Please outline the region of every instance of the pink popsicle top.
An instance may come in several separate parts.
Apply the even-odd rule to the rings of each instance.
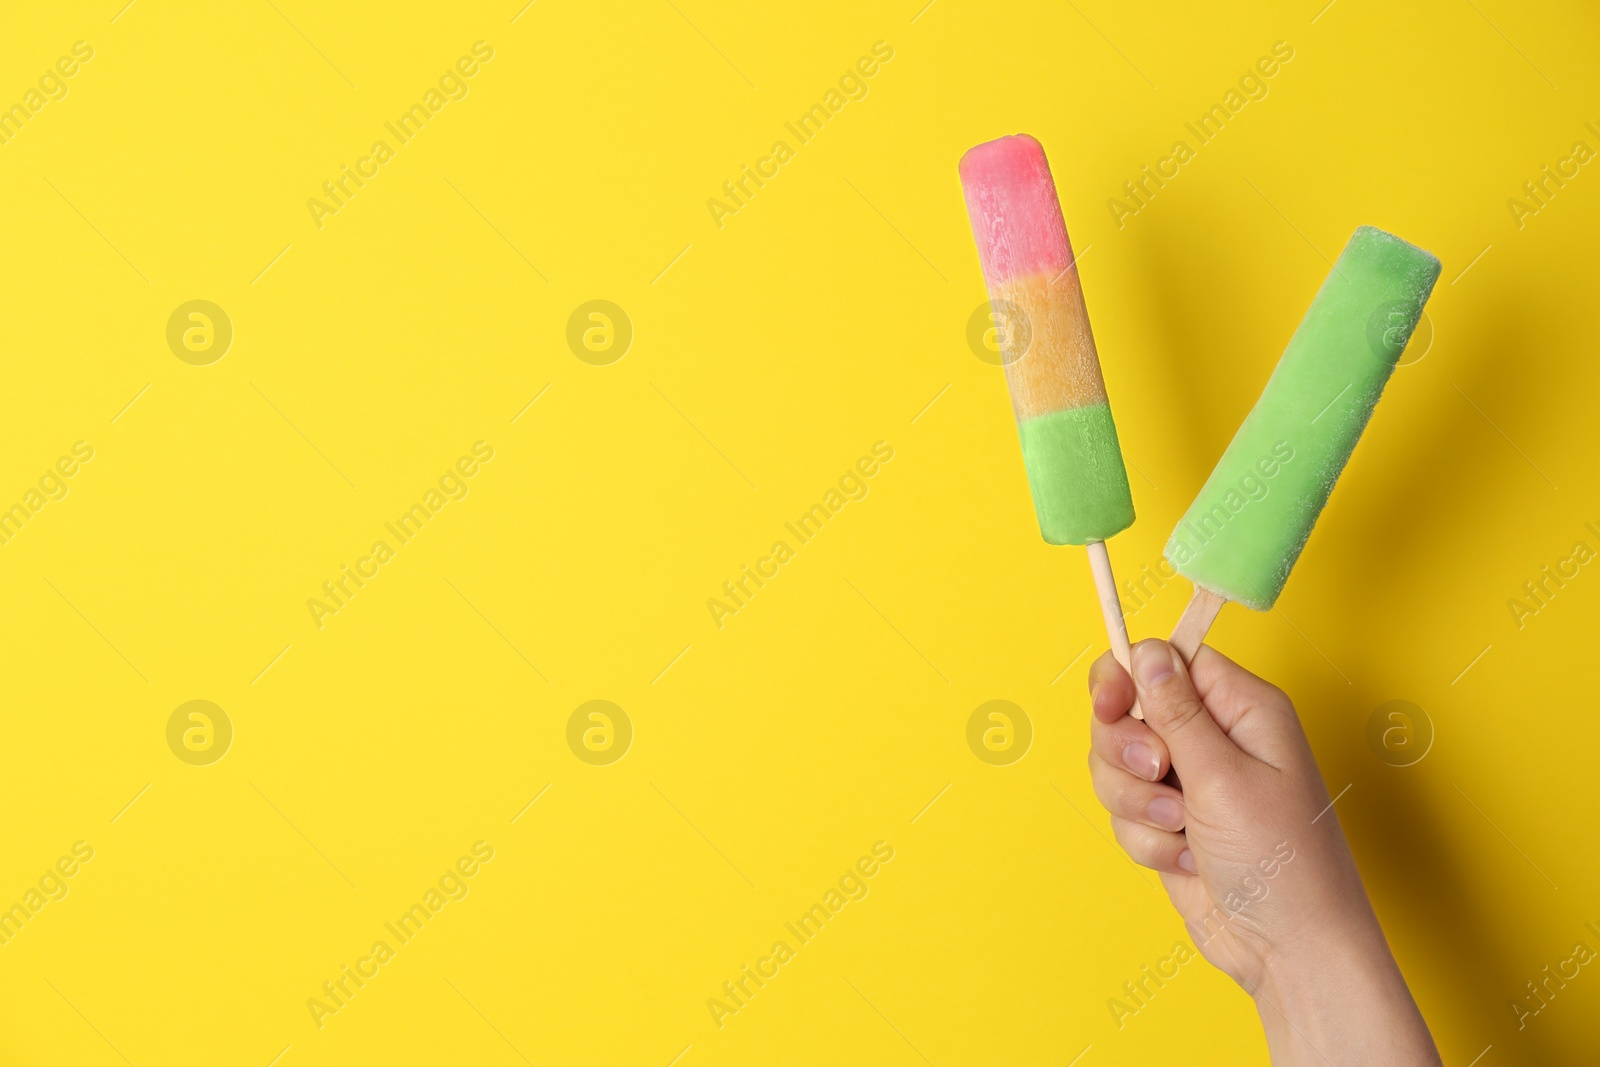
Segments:
[[[1023,276],[1038,274],[1056,275],[1072,261],[1071,247],[1050,170],[1041,143],[1027,134],[1018,134],[987,142],[970,149],[960,160],[959,171],[984,273],[990,286]]]

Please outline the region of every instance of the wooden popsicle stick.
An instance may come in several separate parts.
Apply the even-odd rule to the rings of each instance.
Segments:
[[[1204,641],[1206,635],[1225,602],[1224,597],[1196,585],[1193,596],[1180,618],[1169,642],[1187,665]]]
[[[1103,541],[1092,541],[1087,544],[1088,557],[1113,655],[1120,666],[1131,674],[1131,654],[1130,643],[1109,557]],[[1136,699],[1130,713],[1136,720],[1145,718]]]

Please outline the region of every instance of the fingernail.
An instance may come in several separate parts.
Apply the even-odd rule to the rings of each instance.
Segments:
[[[1091,709],[1097,711],[1098,707],[1098,697],[1101,690],[1101,684],[1097,683],[1092,685],[1090,691]]]
[[[1182,804],[1172,797],[1160,796],[1153,799],[1147,807],[1147,814],[1151,821],[1167,830],[1176,831],[1182,828],[1185,816]],[[1182,861],[1180,856],[1180,866]]]
[[[1143,743],[1135,741],[1129,744],[1124,750],[1124,764],[1130,771],[1149,781],[1157,781],[1160,776],[1160,763],[1155,753]]]
[[[1153,641],[1139,644],[1134,650],[1134,667],[1141,684],[1146,687],[1153,687],[1166,681],[1173,673],[1172,658],[1167,646],[1162,643]]]
[[[1196,873],[1197,869],[1193,855],[1191,850],[1185,849],[1179,856],[1177,860],[1178,866],[1183,870],[1191,874]]]

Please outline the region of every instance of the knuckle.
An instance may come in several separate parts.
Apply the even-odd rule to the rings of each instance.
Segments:
[[[1162,709],[1162,722],[1173,730],[1181,730],[1193,724],[1203,716],[1209,716],[1209,713],[1198,697],[1191,694],[1184,694],[1176,699],[1164,703]]]
[[[1118,731],[1112,726],[1108,726],[1097,731],[1092,742],[1092,750],[1102,761],[1113,766],[1118,765],[1121,752],[1125,745]]]
[[[1127,855],[1137,864],[1155,870],[1163,869],[1165,865],[1165,851],[1163,845],[1148,828],[1120,819],[1120,826],[1116,835],[1119,844]]]
[[[1097,748],[1103,743],[1104,736],[1113,730],[1112,724],[1105,723],[1091,710],[1088,728],[1090,743]]]
[[[1109,781],[1107,772],[1110,768],[1096,753],[1090,753],[1089,763],[1091,786],[1097,797],[1103,804],[1108,794]]]
[[[1130,818],[1136,809],[1136,800],[1130,793],[1131,784],[1122,773],[1107,775],[1095,785],[1095,792],[1103,807],[1113,816],[1119,818]]]
[[[1106,807],[1115,814],[1126,817],[1133,807],[1129,783],[1125,774],[1120,774],[1106,783],[1105,794]]]

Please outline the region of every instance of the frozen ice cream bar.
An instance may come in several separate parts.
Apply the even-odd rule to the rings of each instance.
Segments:
[[[1383,231],[1365,226],[1357,229],[1315,297],[1258,400],[1166,545],[1166,557],[1197,586],[1197,596],[1173,640],[1186,659],[1194,653],[1223,601],[1236,601],[1259,611],[1272,608],[1367,423],[1399,357],[1418,322],[1442,267],[1435,256]],[[1191,620],[1203,598],[1210,617]]]
[[[1003,318],[1002,357],[1020,437],[1023,458],[1043,537],[1048,543],[1082,545],[1106,539],[1131,525],[1135,517],[1129,486],[1076,267],[1051,173],[1039,142],[1024,134],[984,143],[966,152],[959,167],[972,226],[994,313]]]
[[[1031,492],[1043,539],[1052,545],[1085,544],[1113,654],[1126,670],[1129,664],[1129,641],[1104,540],[1131,526],[1136,515],[1073,254],[1051,173],[1040,143],[1028,135],[1014,135],[985,143],[968,151],[958,165],[967,207],[1000,337],[1001,352]],[[1136,704],[1131,714],[1143,717]]]

